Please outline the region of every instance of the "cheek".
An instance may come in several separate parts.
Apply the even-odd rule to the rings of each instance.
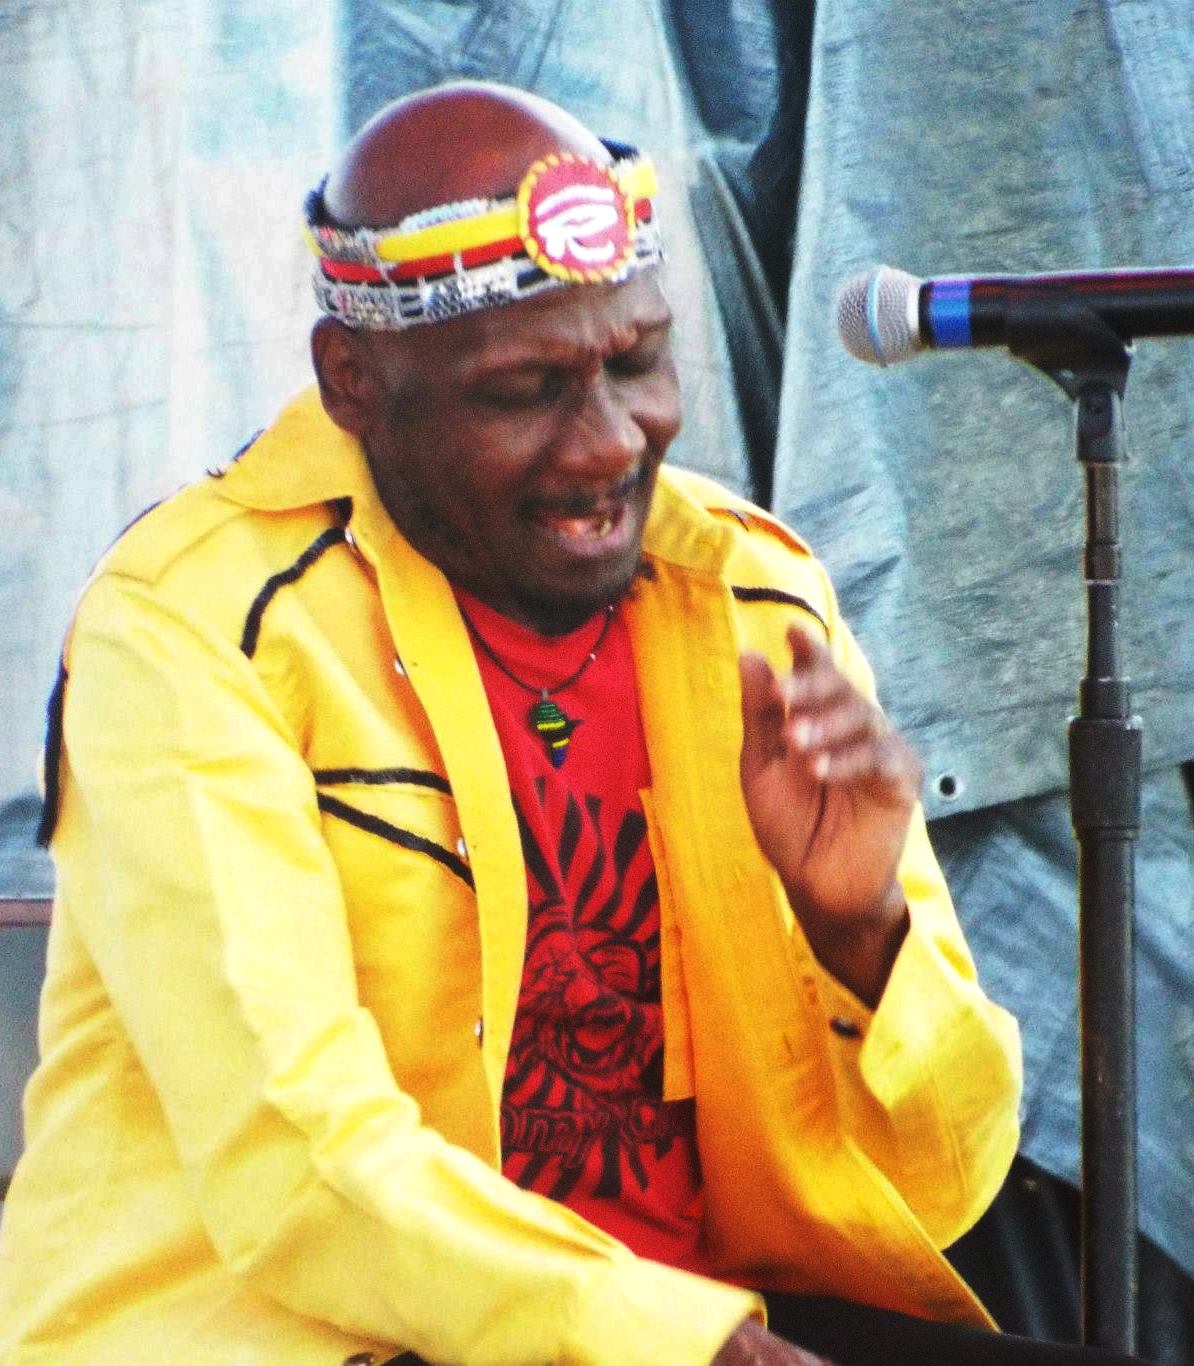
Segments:
[[[401,411],[392,411],[375,447],[380,458],[370,460],[377,483],[442,512],[460,507],[485,496],[490,477],[490,462],[486,460],[487,443],[479,432],[447,401],[433,394],[417,405],[412,404]],[[441,415],[449,412],[449,421]]]
[[[510,540],[513,534],[520,500],[525,492],[525,482],[500,460],[489,460],[475,449],[460,447],[444,454],[422,487],[424,498],[443,527],[452,529],[465,548],[477,553],[484,544],[492,551]]]
[[[447,448],[441,426],[409,418],[390,423],[366,444],[368,462],[381,500],[400,531],[422,546],[429,534],[459,536],[471,530],[472,517],[462,515],[471,501],[467,488],[468,468]]]
[[[469,490],[476,498],[491,501],[495,512],[502,512],[502,505],[515,501],[526,493],[540,467],[549,459],[554,437],[554,429],[550,421],[532,414],[520,414],[517,419],[507,418],[461,421],[453,427],[451,447],[444,447],[442,464],[453,486]]]

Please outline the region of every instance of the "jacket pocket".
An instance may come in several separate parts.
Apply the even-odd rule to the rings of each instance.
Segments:
[[[465,1066],[471,1073],[479,1056],[477,1025],[481,1012],[481,963],[476,896],[452,795],[433,786],[416,783],[320,782],[318,794],[325,838],[340,872],[361,1002],[375,1016],[398,1083],[425,1104]]]

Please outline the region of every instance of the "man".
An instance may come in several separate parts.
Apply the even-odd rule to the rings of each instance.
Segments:
[[[801,542],[761,512],[698,477],[659,469],[680,418],[648,164],[536,98],[467,83],[423,93],[378,114],[307,204],[322,317],[311,338],[319,392],[301,396],[232,465],[148,514],[119,541],[87,588],[67,646],[47,747],[47,811],[59,879],[42,1016],[42,1063],[27,1094],[28,1148],[10,1192],[0,1253],[0,1355],[7,1361],[367,1362],[407,1349],[430,1361],[807,1362],[760,1325],[761,1293],[798,1341],[859,1361],[823,1321],[826,1296],[888,1309],[884,1361],[932,1359],[894,1344],[922,1318],[989,1327],[985,1312],[937,1251],[972,1224],[998,1187],[1015,1148],[1019,1066],[1016,1026],[980,993],[916,807],[918,762],[885,722],[824,575]]]

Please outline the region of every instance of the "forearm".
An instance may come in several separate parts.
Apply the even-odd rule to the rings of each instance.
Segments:
[[[907,928],[878,1005],[872,1013],[827,969],[819,992],[829,1025],[830,1053],[843,1123],[853,1132],[873,1136],[862,1146],[909,1203],[937,1245],[945,1246],[967,1228],[998,1188],[1016,1147],[1020,1060],[1016,1022],[982,993],[919,811],[914,816],[899,873],[908,911]],[[847,1021],[851,1027],[838,1032],[835,1021]]]

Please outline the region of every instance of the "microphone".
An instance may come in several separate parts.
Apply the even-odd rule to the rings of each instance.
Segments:
[[[846,349],[860,360],[884,366],[907,359],[924,349],[1010,346],[1016,354],[1057,341],[1067,327],[1099,327],[1099,321],[1126,344],[1139,337],[1194,334],[1194,269],[1138,269],[1016,276],[944,277],[924,281],[903,271],[883,265],[849,279],[839,290],[836,308],[837,330]]]

